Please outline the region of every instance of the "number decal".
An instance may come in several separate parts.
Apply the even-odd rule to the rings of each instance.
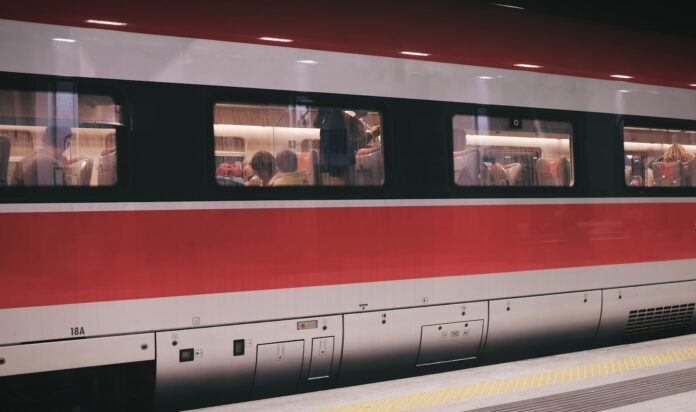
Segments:
[[[84,327],[79,326],[77,327],[72,327],[70,328],[71,334],[71,336],[81,336],[85,335],[85,331]]]

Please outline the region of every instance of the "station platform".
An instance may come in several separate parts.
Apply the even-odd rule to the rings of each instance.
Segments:
[[[361,411],[474,411],[478,412],[529,411],[610,411],[614,412],[673,411],[696,411],[696,334],[665,339],[472,368],[449,372],[262,400],[203,409],[210,412],[255,411],[305,411],[338,412]]]

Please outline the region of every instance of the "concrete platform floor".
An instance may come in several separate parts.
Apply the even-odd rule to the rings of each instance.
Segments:
[[[222,406],[204,409],[211,412],[234,411],[398,411],[405,410],[428,411],[464,411],[557,394],[638,378],[696,367],[696,334],[678,337],[520,361],[479,367],[438,374],[389,381]],[[696,411],[696,390],[607,410],[615,412],[640,411]]]

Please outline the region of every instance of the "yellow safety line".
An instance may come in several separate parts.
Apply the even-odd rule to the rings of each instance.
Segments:
[[[351,404],[318,410],[322,412],[343,412],[364,411],[377,412],[400,411],[446,404],[472,399],[552,385],[649,367],[696,359],[696,345],[679,349],[633,357],[581,365],[566,368],[503,379],[459,386],[419,393]]]

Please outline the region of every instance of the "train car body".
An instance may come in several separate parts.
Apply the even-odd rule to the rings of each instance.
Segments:
[[[294,9],[273,3],[282,16],[255,27],[255,6],[194,11],[199,23],[184,24],[186,13],[168,11],[170,20],[146,25],[155,10],[136,6],[120,13],[107,7],[83,4],[80,12],[52,9],[34,15],[27,7],[0,13],[0,147],[0,252],[0,393],[15,407],[99,406],[107,399],[118,399],[111,406],[175,409],[225,403],[625,342],[693,331],[696,298],[696,164],[688,158],[669,162],[666,151],[676,143],[696,155],[696,65],[688,39],[580,22],[481,4],[428,10],[421,27],[408,6],[359,33],[335,6]],[[290,185],[237,186],[237,174],[262,150],[274,156],[282,173],[281,152],[291,151],[301,178]],[[71,144],[64,163],[33,183],[22,165],[50,131],[70,128]],[[326,127],[332,114],[359,128],[376,143],[355,143],[347,156],[337,155],[326,141],[352,127]],[[106,18],[129,25],[104,30],[86,20]],[[270,46],[264,35],[295,42]],[[225,16],[234,16],[235,29],[225,28]],[[457,16],[464,13],[470,24],[460,28]],[[385,34],[404,35],[397,42]]]

